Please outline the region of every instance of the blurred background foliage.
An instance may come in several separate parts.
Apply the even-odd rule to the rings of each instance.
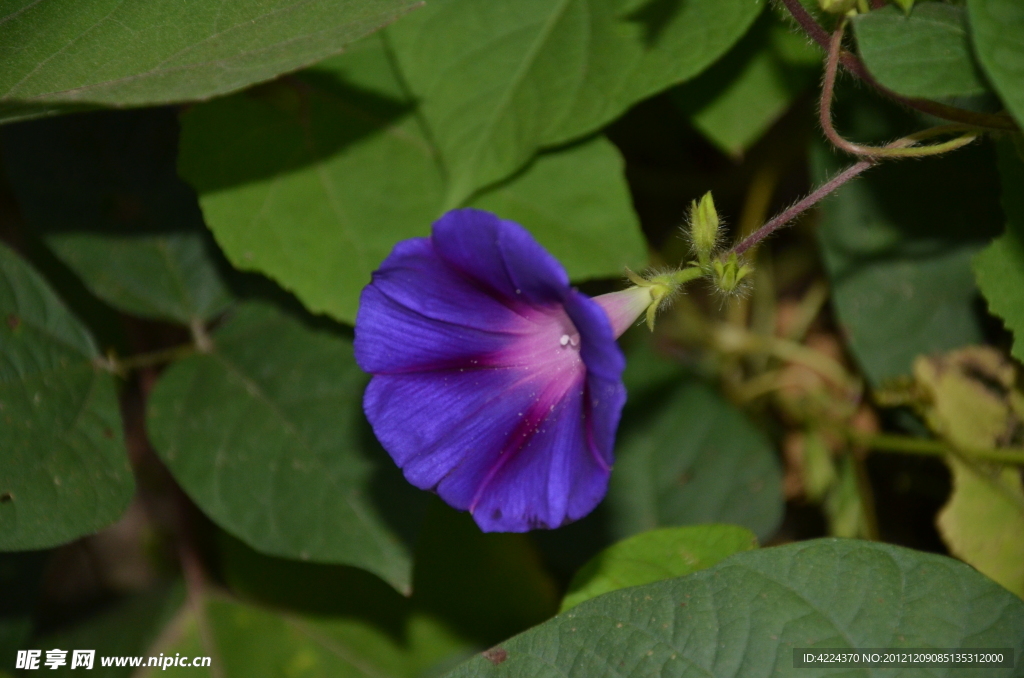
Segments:
[[[555,531],[482,535],[470,518],[406,484],[365,423],[351,339],[359,292],[397,240],[425,234],[446,209],[474,205],[522,223],[561,260],[576,284],[592,295],[620,288],[624,269],[677,267],[691,256],[683,228],[690,201],[712,190],[733,242],[851,162],[822,138],[815,113],[825,43],[840,19],[810,3],[733,0],[447,0],[206,1],[11,0],[0,3],[0,674],[12,673],[19,648],[89,648],[101,655],[209,655],[213,669],[171,668],[195,676],[410,676],[468,675],[598,675],[612,661],[629,677],[674,670],[681,657],[718,676],[748,665],[791,671],[786,649],[794,645],[1005,647],[1024,653],[1024,410],[1018,362],[1024,358],[1024,12],[1016,0],[856,2],[834,106],[836,127],[850,140],[879,144],[950,119],[986,133],[980,141],[943,157],[881,163],[749,254],[756,269],[744,293],[726,299],[699,282],[661,316],[654,334],[638,326],[623,336],[628,394],[608,497],[591,516]],[[97,674],[128,675],[132,668],[96,667]]]

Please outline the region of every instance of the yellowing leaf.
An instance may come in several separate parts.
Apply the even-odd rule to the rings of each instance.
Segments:
[[[938,516],[937,525],[952,553],[1024,599],[1024,489],[1019,468],[1005,467],[991,473],[987,479],[981,475],[986,470],[973,468],[955,459],[950,459],[949,464],[953,472],[954,488],[951,498]]]
[[[930,428],[961,449],[986,449],[1007,443],[1018,423],[1010,401],[1016,376],[1015,368],[997,350],[987,347],[969,347],[938,357],[931,358],[919,357],[914,364],[914,375],[923,399],[923,413]]]

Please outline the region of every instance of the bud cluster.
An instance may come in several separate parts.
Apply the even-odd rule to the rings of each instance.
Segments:
[[[726,296],[734,294],[742,289],[744,281],[752,272],[753,268],[734,252],[721,252],[721,224],[711,193],[707,192],[700,200],[692,200],[689,218],[689,238],[694,259],[680,269],[654,272],[641,276],[627,269],[625,274],[634,285],[627,289],[597,297],[596,301],[606,310],[617,336],[641,315],[645,314],[648,327],[653,330],[657,312],[667,307],[685,283],[700,278],[709,278],[719,292]]]
[[[734,253],[720,254],[721,232],[721,223],[714,204],[712,195],[709,191],[699,201],[695,200],[691,202],[689,225],[690,229],[689,236],[696,266],[700,268],[704,275],[712,280],[716,290],[725,295],[731,295],[741,290],[744,279],[752,273],[753,267]]]

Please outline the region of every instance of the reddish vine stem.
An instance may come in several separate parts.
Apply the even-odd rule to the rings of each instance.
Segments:
[[[1004,114],[987,114],[961,109],[925,99],[903,97],[882,85],[869,72],[857,56],[842,49],[839,55],[839,63],[848,71],[891,99],[916,110],[943,119],[977,127],[1015,131],[1019,129],[1012,119]],[[831,36],[797,0],[779,0],[789,13],[809,36],[824,49],[829,49]]]
[[[875,165],[877,161],[873,159],[864,159],[850,166],[797,202],[771,219],[735,246],[730,252],[741,255],[777,230],[785,226],[833,192],[849,181]]]
[[[831,107],[835,81],[841,56],[841,43],[845,26],[845,19],[830,38],[819,110],[820,122],[826,136],[836,147],[863,158],[817,188],[811,193],[771,219],[732,248],[728,254],[741,255],[815,205],[840,187],[876,164],[883,158],[910,157],[940,154],[958,148],[975,140],[978,135],[960,125],[946,125],[923,130],[880,147],[866,146],[848,141],[837,132],[832,124]],[[912,148],[925,139],[958,132],[962,135],[945,142]]]
[[[822,91],[819,101],[819,122],[825,135],[833,145],[852,154],[859,155],[856,145],[849,142],[837,133],[832,123],[831,106],[841,51],[841,45],[846,19],[844,18],[830,38],[828,45],[823,78]]]
[[[775,216],[732,248],[727,254],[735,253],[738,257],[779,229],[785,226],[843,185],[879,163],[882,158],[868,156],[846,168],[785,210]],[[957,126],[941,126],[916,133],[892,142],[878,150],[906,150],[923,139],[952,131]],[[966,137],[960,137],[944,144],[923,147],[921,151],[951,150],[950,144],[969,143]]]
[[[834,146],[851,154],[864,158],[892,158],[921,157],[944,153],[966,145],[978,138],[978,133],[959,125],[948,125],[935,127],[910,135],[904,139],[882,147],[858,144],[847,140],[836,131],[832,122],[832,104],[842,40],[846,22],[844,18],[831,37],[825,65],[822,89],[819,105],[819,121],[825,135]],[[961,133],[958,137],[945,142],[912,148],[917,142],[927,138],[950,133]]]
[[[855,155],[861,155],[859,146],[850,142],[837,133],[833,125],[831,110],[835,83],[838,71],[838,65],[842,52],[841,45],[846,19],[844,18],[830,38],[828,43],[821,94],[819,101],[819,122],[827,139],[836,147]]]

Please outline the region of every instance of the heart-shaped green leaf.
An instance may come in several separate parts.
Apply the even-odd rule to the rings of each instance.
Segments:
[[[740,156],[768,130],[786,111],[800,94],[808,89],[814,80],[821,61],[820,54],[801,37],[771,13],[766,13],[742,40],[725,56],[695,79],[673,89],[670,93],[674,103],[689,116],[694,126],[724,152],[735,157]]]
[[[617,459],[606,502],[611,534],[618,538],[664,526],[720,522],[733,523],[751,529],[761,540],[771,537],[782,518],[781,471],[770,441],[744,415],[709,387],[691,377],[682,377],[676,385],[631,394],[616,450]]]
[[[407,484],[374,439],[362,415],[361,397],[366,378],[354,363],[351,341],[331,331],[314,329],[281,312],[259,303],[240,306],[214,335],[214,351],[177,361],[162,376],[149,400],[148,429],[155,448],[181,486],[211,519],[255,548],[266,553],[311,561],[349,564],[371,570],[400,590],[407,591],[411,581],[410,535],[416,528],[422,494]]]
[[[10,249],[0,243],[0,451],[0,550],[40,549],[64,543],[107,526],[120,517],[134,493],[134,482],[123,441],[122,425],[113,376],[100,367],[98,350],[87,330],[60,301],[46,282]]]
[[[909,373],[913,358],[981,342],[983,336],[976,305],[977,293],[971,269],[971,258],[998,229],[1000,221],[991,149],[975,146],[944,158],[923,160],[911,174],[895,166],[883,166],[847,185],[822,203],[819,234],[825,265],[832,282],[833,304],[850,349],[867,376],[875,385],[886,379]],[[825,177],[835,170],[837,162],[823,150],[815,153],[816,176]]]

